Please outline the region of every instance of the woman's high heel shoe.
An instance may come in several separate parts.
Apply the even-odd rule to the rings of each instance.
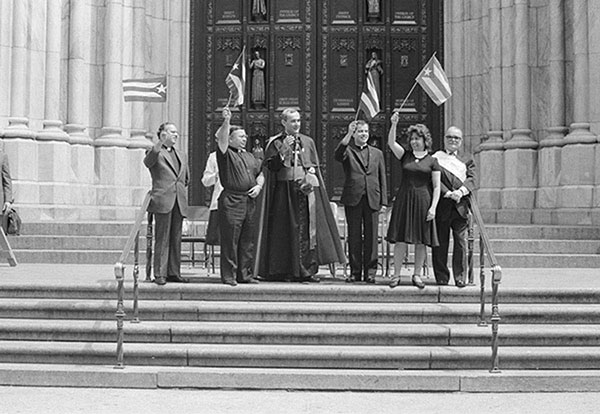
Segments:
[[[397,276],[393,277],[389,284],[390,289],[391,288],[394,288],[398,286],[400,282],[400,277],[395,277]]]
[[[420,289],[422,289],[426,286],[425,285],[419,275],[413,275],[412,278],[412,284]]]

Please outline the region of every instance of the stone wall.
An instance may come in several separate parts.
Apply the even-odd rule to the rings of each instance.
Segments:
[[[600,94],[594,93],[600,86],[600,74],[596,69],[600,63],[600,3],[593,0],[445,0],[445,65],[454,93],[446,108],[446,122],[464,128],[466,137],[466,149],[477,154],[480,175],[478,196],[486,221],[509,223],[600,224],[600,148],[598,137],[600,130]]]
[[[6,80],[0,91],[0,145],[9,156],[17,206],[25,221],[50,220],[130,220],[150,186],[150,176],[141,161],[150,138],[161,122],[168,120],[176,123],[182,135],[178,147],[187,152],[189,40],[189,0],[170,1],[156,0],[2,0],[0,6],[0,79]],[[167,74],[167,103],[124,102],[122,95],[122,79],[155,77]]]

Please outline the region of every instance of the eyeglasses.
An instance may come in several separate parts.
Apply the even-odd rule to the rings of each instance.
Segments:
[[[445,138],[448,139],[461,140],[462,138],[462,137],[451,135],[446,135]]]

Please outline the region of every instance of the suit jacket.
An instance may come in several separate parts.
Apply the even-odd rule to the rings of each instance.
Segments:
[[[189,179],[188,165],[185,155],[173,149],[178,157],[180,162],[180,167],[178,171],[167,149],[162,147],[158,150],[154,146],[145,154],[144,163],[149,170],[152,178],[151,200],[148,208],[148,212],[165,214],[171,212],[177,200],[182,215],[185,217],[188,209],[187,192],[187,186]]]
[[[8,157],[6,153],[0,150],[0,186],[1,184],[0,193],[0,213],[1,215],[1,210],[5,202],[13,202],[12,191],[12,182],[9,167]]]
[[[465,157],[458,154],[457,158],[466,165],[466,178],[464,182],[440,165],[441,174],[440,199],[436,212],[437,217],[441,220],[449,217],[453,208],[457,210],[461,217],[467,218],[469,203],[469,196],[463,196],[459,203],[447,198],[443,197],[446,192],[456,190],[463,186],[467,188],[470,194],[475,190],[475,180],[476,172],[474,160],[470,157]]]
[[[359,150],[353,144],[347,145],[340,144],[336,147],[333,158],[342,163],[345,175],[345,181],[342,193],[341,200],[342,204],[349,206],[356,206],[360,201],[362,196],[366,194],[370,208],[377,211],[383,206],[387,204],[387,187],[383,151],[368,145],[368,162],[365,163],[359,153]]]

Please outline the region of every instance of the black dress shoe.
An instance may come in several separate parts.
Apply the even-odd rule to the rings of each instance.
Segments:
[[[237,286],[237,282],[234,280],[226,280],[222,281],[222,283],[228,285],[233,286]]]
[[[413,275],[412,278],[412,284],[420,289],[426,288],[425,287],[425,285],[419,275]]]
[[[462,288],[466,286],[466,284],[464,280],[458,279],[460,280],[456,280],[455,284],[458,288]]]
[[[346,284],[347,283],[354,283],[356,281],[354,276],[350,276],[345,279]]]
[[[166,284],[166,278],[164,277],[159,276],[154,278],[154,283],[158,284],[156,285],[161,285],[161,286]]]
[[[391,288],[394,288],[398,286],[400,283],[400,278],[399,276],[397,277],[393,277],[389,284],[390,289]]]
[[[181,276],[167,276],[166,280],[167,282],[178,283],[189,283],[189,279],[180,277]]]
[[[376,280],[375,282],[375,277],[373,276],[368,276],[365,280],[367,284],[375,284]]]
[[[260,282],[256,279],[254,278],[250,278],[248,279],[242,280],[238,280],[237,283],[242,284],[257,284]]]

